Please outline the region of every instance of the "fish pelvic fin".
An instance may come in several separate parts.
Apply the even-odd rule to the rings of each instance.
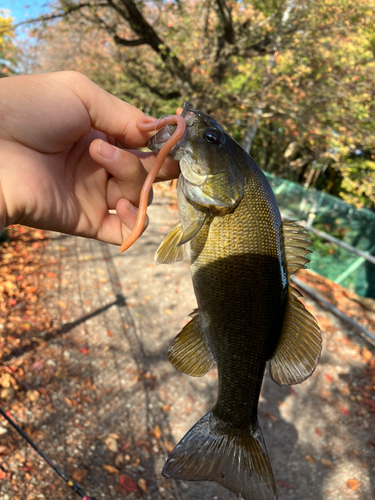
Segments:
[[[192,319],[175,338],[170,345],[168,351],[168,358],[172,365],[178,370],[189,375],[198,377],[206,374],[213,365],[214,359],[208,344],[200,327],[198,311],[196,308],[190,315]]]
[[[269,361],[270,365],[270,374],[273,380],[280,385],[291,385],[300,383],[307,379],[314,371],[319,361],[322,345],[322,341],[320,329],[316,320],[305,308],[298,298],[299,292],[289,284],[288,289],[288,296],[280,340],[277,348],[273,356]]]
[[[154,259],[156,264],[171,264],[178,261],[184,260],[184,252],[183,247],[179,247],[177,246],[183,234],[182,224],[178,222],[171,228],[164,238],[156,252]]]
[[[206,214],[206,215],[200,218],[193,221],[183,234],[177,245],[179,247],[190,241],[197,235],[204,225],[209,219],[210,218],[209,214]]]
[[[277,500],[276,487],[263,436],[257,419],[248,429],[236,429],[215,416],[213,412],[209,412],[199,421],[195,425],[176,446],[164,466],[162,473],[165,477],[184,480],[206,480],[216,482],[246,500]]]

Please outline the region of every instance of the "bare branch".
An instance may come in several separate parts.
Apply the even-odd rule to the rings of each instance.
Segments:
[[[47,22],[52,20],[66,17],[72,13],[80,10],[86,7],[103,7],[108,5],[107,2],[103,2],[95,3],[87,2],[85,3],[77,4],[63,10],[54,14],[47,15],[36,18],[31,19],[18,23],[13,26],[14,29],[18,27],[23,25],[27,25],[40,22]]]
[[[167,93],[163,93],[156,87],[151,85],[146,81],[145,81],[136,73],[127,68],[127,73],[142,86],[148,89],[153,93],[163,100],[167,100],[181,97],[181,93],[178,91],[172,91]]]
[[[255,57],[261,55],[270,54],[276,51],[273,45],[273,41],[268,35],[262,40],[254,44],[249,47],[234,47],[230,55],[237,55],[241,57],[248,58]]]
[[[142,38],[133,39],[135,40],[130,40],[124,39],[118,36],[119,35],[114,35],[113,40],[114,38],[115,43],[119,45],[131,47],[143,45],[147,42],[144,41],[146,40]]]
[[[108,4],[120,14],[123,19],[127,21],[134,32],[138,35],[139,39],[143,39],[145,44],[148,44],[156,52],[157,52],[176,81],[180,85],[181,93],[184,88],[190,92],[194,90],[194,85],[191,79],[190,73],[177,57],[172,52],[168,46],[163,42],[153,28],[147,21],[137,7],[133,0],[108,0]]]
[[[227,6],[224,0],[216,0],[219,10],[221,18],[224,28],[224,38],[226,42],[232,45],[235,43],[235,33],[232,22],[231,13],[231,8]]]

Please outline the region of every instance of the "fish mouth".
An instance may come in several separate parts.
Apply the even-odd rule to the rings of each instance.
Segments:
[[[183,155],[181,148],[186,142],[189,137],[190,132],[189,127],[192,127],[196,116],[196,112],[193,107],[192,104],[187,101],[183,104],[183,109],[181,116],[185,119],[186,123],[186,131],[182,137],[173,148],[169,151],[168,156],[172,157],[175,161],[180,161]],[[168,124],[151,138],[148,143],[148,147],[152,152],[158,153],[168,139],[172,136],[176,129],[176,125],[172,124]]]

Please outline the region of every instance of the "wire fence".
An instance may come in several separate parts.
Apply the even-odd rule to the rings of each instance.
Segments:
[[[272,186],[279,207],[284,218],[306,222],[307,227],[311,230],[311,239],[313,253],[311,257],[310,269],[354,292],[361,296],[375,298],[375,266],[374,262],[375,254],[375,213],[363,208],[358,209],[336,197],[314,189],[307,188],[287,180],[265,173]],[[331,236],[330,241],[326,240]]]

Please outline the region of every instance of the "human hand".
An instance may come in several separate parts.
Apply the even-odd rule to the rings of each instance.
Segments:
[[[151,135],[137,130],[136,120],[144,115],[141,111],[107,93],[81,74],[74,72],[56,73],[5,78],[0,80],[0,223],[2,227],[16,223],[76,235],[95,238],[109,243],[120,244],[128,236],[135,224],[137,212],[136,208],[143,183],[155,159],[152,153],[133,152],[114,147],[117,140],[131,148],[144,147]],[[169,160],[160,172],[157,180],[167,180],[178,176],[179,171],[177,162]],[[109,209],[116,209],[116,214],[110,214]]]

